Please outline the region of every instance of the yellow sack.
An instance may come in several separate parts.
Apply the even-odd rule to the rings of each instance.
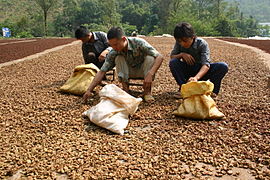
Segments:
[[[215,102],[210,96],[214,88],[214,84],[209,81],[200,81],[196,82],[190,82],[181,86],[181,94],[183,98],[183,102],[176,111],[173,112],[174,115],[180,116],[188,118],[199,119],[219,119],[224,117],[224,114],[218,110]]]
[[[83,95],[87,90],[87,89],[93,80],[96,74],[99,70],[99,68],[95,66],[95,65],[91,63],[92,64],[88,64],[76,66],[72,75],[60,89],[60,91],[69,93],[77,95]]]

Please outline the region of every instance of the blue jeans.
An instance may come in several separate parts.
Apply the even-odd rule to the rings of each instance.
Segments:
[[[178,59],[171,59],[169,66],[172,74],[180,87],[181,87],[181,85],[186,83],[190,77],[194,77],[198,73],[202,66],[201,64],[189,65],[185,62],[183,62]],[[214,84],[214,88],[213,92],[218,95],[220,88],[222,79],[223,79],[225,75],[228,71],[228,66],[226,63],[222,62],[217,62],[219,63],[212,63],[210,64],[210,68],[206,74],[200,79],[204,81],[209,80]]]

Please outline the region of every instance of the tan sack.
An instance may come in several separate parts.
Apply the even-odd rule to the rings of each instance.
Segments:
[[[181,94],[183,98],[183,102],[176,111],[173,112],[174,115],[195,119],[219,119],[224,117],[224,114],[218,110],[215,102],[210,96],[213,90],[214,86],[214,84],[209,81],[200,81],[196,82],[190,82],[181,86]]]
[[[60,89],[60,91],[69,93],[77,95],[83,95],[87,90],[89,86],[93,80],[96,74],[99,70],[99,68],[95,66],[95,65],[91,63],[92,64],[88,64],[76,66],[72,75]]]

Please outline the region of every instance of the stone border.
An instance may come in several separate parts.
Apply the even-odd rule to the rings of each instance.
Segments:
[[[29,42],[38,41],[36,40],[27,40],[19,41],[20,40],[12,42],[0,43],[0,46],[5,45],[13,44],[25,42]]]
[[[251,46],[244,44],[232,42],[222,40],[214,38],[216,39],[213,40],[215,40],[229,44],[237,46],[251,49],[253,51],[259,55],[259,56],[264,62],[267,66],[270,71],[270,68],[270,54],[256,47]],[[270,73],[269,71],[269,76],[270,74]]]
[[[79,41],[74,41],[74,42],[67,44],[59,46],[49,49],[46,50],[32,55],[28,56],[25,57],[20,59],[14,60],[0,64],[0,70],[3,67],[15,64],[26,61],[32,60],[48,53],[56,51],[64,48],[65,47],[78,44],[81,42]]]

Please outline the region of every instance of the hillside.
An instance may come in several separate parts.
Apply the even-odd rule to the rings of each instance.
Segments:
[[[238,2],[240,6],[240,10],[247,16],[251,15],[261,22],[270,22],[270,0],[227,0],[225,1],[232,2]]]
[[[257,35],[256,20],[249,18],[249,14],[254,16],[262,22],[270,21],[270,17],[268,18],[267,12],[269,2],[261,0],[252,7],[252,0],[245,1],[241,0],[237,0],[243,9],[247,9],[246,11],[242,10],[247,18],[242,18],[239,15],[238,5],[235,3],[227,3],[224,1],[233,2],[235,0],[223,0],[219,7],[221,11],[217,11],[217,1],[209,0],[155,0],[151,1],[147,0],[112,0],[109,5],[107,0],[60,0],[54,1],[52,6],[49,10],[47,18],[47,25],[44,29],[44,17],[41,9],[34,0],[0,0],[0,27],[7,27],[11,29],[14,36],[22,38],[24,37],[57,36],[72,36],[75,28],[79,25],[83,24],[93,30],[100,30],[107,31],[110,26],[122,26],[125,31],[129,34],[136,30],[138,33],[148,35],[148,34],[155,35],[167,33],[171,33],[175,24],[184,20],[193,24],[196,29],[198,35],[205,36],[240,36],[245,37]],[[255,7],[254,13],[251,8]],[[218,14],[223,18],[218,18]],[[237,24],[240,20],[242,24]]]
[[[27,16],[34,12],[33,11],[33,10],[35,6],[33,1],[27,0],[11,0],[13,1],[5,0],[0,0],[0,22],[5,20],[7,19],[14,20],[19,17],[23,16]],[[31,8],[31,12],[30,10]]]
[[[15,21],[23,17],[31,18],[34,14],[37,15],[37,14],[41,15],[41,10],[39,6],[32,0],[11,0],[13,1],[7,0],[0,0],[0,23],[8,19],[11,21]],[[56,15],[59,7],[62,1],[57,1],[57,5],[52,9],[53,13],[49,13],[49,18],[51,18],[51,15]]]

